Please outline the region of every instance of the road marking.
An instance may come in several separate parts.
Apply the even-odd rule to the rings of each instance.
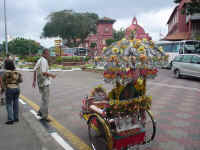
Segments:
[[[172,85],[160,83],[149,82],[149,84],[153,84],[159,86],[164,86],[172,88],[182,89],[194,91],[200,92],[200,89],[197,88],[187,87],[175,85]]]
[[[62,147],[66,150],[73,150],[73,149],[70,145],[66,143],[62,137],[55,132],[53,133],[51,133],[51,135]]]
[[[92,149],[77,136],[73,134],[70,130],[67,129],[57,121],[53,117],[49,115],[49,119],[51,120],[50,125],[52,125],[59,133],[61,135],[67,139],[72,145],[72,146],[78,150],[90,150]],[[24,96],[20,95],[20,98],[28,104],[35,110],[33,111],[37,111],[39,110],[39,106],[33,102],[29,99]]]
[[[37,119],[41,119],[41,117],[37,115],[36,110],[35,112],[32,108],[30,111]]]
[[[24,105],[26,105],[26,104],[23,100],[19,99],[19,102]]]
[[[53,132],[52,134],[51,132],[51,135],[54,139],[56,141],[66,150],[73,150],[73,148],[66,142],[64,140],[57,132]],[[35,112],[32,108],[30,111],[38,120],[42,118],[41,117],[37,115],[36,110]]]

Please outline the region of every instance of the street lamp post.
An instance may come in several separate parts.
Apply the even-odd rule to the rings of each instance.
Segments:
[[[6,50],[6,54],[8,54],[8,46],[7,33],[7,26],[6,13],[6,0],[4,0],[4,17],[5,31],[5,42]]]

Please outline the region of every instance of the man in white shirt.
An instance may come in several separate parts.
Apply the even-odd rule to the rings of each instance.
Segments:
[[[42,120],[47,121],[51,121],[48,118],[48,112],[49,94],[49,88],[50,82],[51,84],[50,78],[54,78],[57,77],[49,72],[49,67],[48,62],[47,60],[49,56],[49,52],[48,49],[45,49],[42,54],[42,56],[37,62],[34,68],[34,74],[33,83],[32,85],[34,89],[36,84],[36,80],[37,78],[38,88],[39,86],[39,91],[41,95],[41,99],[42,101],[39,112],[38,113],[42,118]]]

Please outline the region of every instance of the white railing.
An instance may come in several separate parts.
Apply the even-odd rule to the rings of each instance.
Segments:
[[[187,15],[186,18],[186,23],[188,23],[190,19],[191,20],[200,20],[200,13],[196,13],[192,15]]]

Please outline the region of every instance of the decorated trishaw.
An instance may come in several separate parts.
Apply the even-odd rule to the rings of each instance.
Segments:
[[[87,123],[90,143],[93,150],[125,150],[139,145],[143,145],[151,142],[154,138],[156,134],[156,122],[151,111],[150,110],[152,102],[152,97],[147,95],[146,90],[147,86],[146,85],[147,79],[153,79],[157,76],[158,69],[167,63],[168,57],[163,51],[161,47],[156,47],[153,42],[146,39],[141,40],[135,39],[129,40],[123,39],[104,49],[101,57],[97,57],[94,59],[104,65],[104,74],[103,72],[104,82],[113,84],[113,89],[108,92],[101,85],[94,88],[89,96],[84,97],[82,101],[82,107],[81,116]]]

